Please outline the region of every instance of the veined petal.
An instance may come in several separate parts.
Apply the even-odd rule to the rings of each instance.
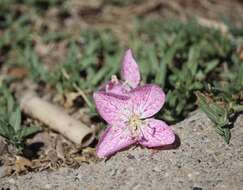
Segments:
[[[131,103],[133,106],[133,110],[136,114],[140,116],[140,118],[145,118],[150,117],[157,113],[162,107],[164,105],[165,99],[165,95],[161,88],[159,86],[150,84],[149,85],[145,85],[140,87],[138,87],[130,92],[130,99]]]
[[[93,94],[93,96],[96,106],[97,111],[98,111],[101,116],[107,123],[112,125],[115,124],[122,123],[128,120],[128,119],[131,114],[131,106],[128,105],[129,98],[112,94],[108,94],[108,93],[102,91],[98,91]]]
[[[126,96],[123,98],[127,98],[129,97],[128,92],[130,91],[130,87],[128,85],[124,84],[123,84],[119,81],[112,81],[112,80],[108,82],[102,86],[100,86],[102,87],[98,90],[103,91],[109,94],[113,95],[122,96]]]
[[[125,55],[123,59],[121,71],[121,78],[129,84],[132,88],[136,88],[138,85],[140,81],[140,75],[139,68],[132,54],[132,50],[130,49],[128,49],[125,53]]]
[[[120,150],[125,148],[137,142],[131,137],[131,136],[126,126],[109,126],[104,132],[101,137],[97,146],[96,151],[98,157],[103,158],[108,157],[113,154],[119,151]]]
[[[164,122],[163,121],[151,118],[152,119],[147,119],[143,122],[145,122],[144,126],[141,127],[141,134],[142,132],[139,142],[142,145],[146,147],[158,147],[160,146],[172,144],[175,140],[175,135],[171,128]]]

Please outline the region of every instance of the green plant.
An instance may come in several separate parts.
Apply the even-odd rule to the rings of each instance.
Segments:
[[[96,90],[101,83],[110,79],[112,75],[117,73],[119,68],[119,64],[121,57],[121,50],[119,46],[118,42],[115,36],[109,31],[104,31],[86,30],[88,31],[83,31],[81,35],[83,40],[82,44],[82,48],[74,41],[70,42],[68,51],[67,56],[63,63],[58,66],[50,76],[49,82],[61,93],[69,91],[77,91],[82,92],[83,98],[90,109],[94,111],[94,105],[90,102],[92,102],[91,97],[93,91]]]
[[[175,21],[163,23],[151,20],[138,25],[136,37],[140,35],[142,37],[141,42],[136,43],[135,49],[137,53],[141,67],[143,78],[146,82],[154,82],[163,87],[167,94],[166,106],[162,113],[162,117],[169,122],[176,122],[186,117],[188,113],[196,108],[194,91],[203,89],[203,83],[208,77],[211,71],[217,67],[219,63],[218,57],[220,57],[224,52],[228,53],[229,49],[230,41],[226,39],[216,31],[205,29],[193,21],[185,24]],[[227,43],[225,48],[217,51],[214,46],[221,48],[220,44],[222,40]]]
[[[243,88],[243,64],[239,64],[236,68],[238,68],[238,70],[231,73],[232,74],[229,80],[224,82],[223,86],[216,83],[215,86],[209,86],[206,90],[205,94],[200,93],[202,92],[197,92],[198,104],[201,110],[207,114],[207,115],[212,121],[215,125],[217,133],[224,137],[226,143],[229,143],[231,135],[230,134],[230,130],[233,126],[235,118],[238,114],[243,112],[243,96],[242,92]]]
[[[31,79],[36,82],[43,81],[48,81],[49,77],[49,74],[47,70],[44,66],[39,57],[29,44],[24,49],[24,53],[23,51],[17,52],[20,54],[19,57],[18,63],[20,66],[24,66],[29,72],[28,72]]]
[[[42,129],[41,128],[33,126],[27,127],[22,127],[21,124],[21,113],[19,108],[14,102],[13,98],[9,92],[6,88],[7,87],[1,87],[1,92],[0,90],[1,95],[0,104],[1,104],[0,115],[0,135],[4,137],[20,151],[22,150],[24,146],[24,142],[27,137],[36,133],[40,131]]]

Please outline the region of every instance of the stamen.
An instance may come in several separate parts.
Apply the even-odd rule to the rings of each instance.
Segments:
[[[128,123],[129,123],[129,127],[131,131],[133,137],[137,138],[139,136],[140,132],[141,129],[140,129],[142,125],[142,120],[136,115],[132,115],[129,120]]]
[[[112,75],[111,78],[111,82],[116,83],[120,82],[119,81],[116,75]]]

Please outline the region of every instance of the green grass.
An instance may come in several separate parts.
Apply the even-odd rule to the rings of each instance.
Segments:
[[[236,114],[242,111],[243,67],[242,59],[240,60],[236,50],[242,42],[242,34],[232,32],[231,35],[223,35],[217,30],[202,27],[193,20],[186,23],[182,23],[174,20],[166,22],[167,21],[141,19],[136,21],[134,29],[130,34],[128,47],[132,48],[141,70],[143,83],[155,83],[161,86],[167,94],[166,104],[158,116],[170,123],[175,123],[185,118],[191,112],[199,106],[209,117],[215,124],[217,132],[224,137],[225,140],[228,144],[230,137],[230,128],[232,128],[233,118]],[[64,29],[56,33],[48,30],[44,33],[33,28],[33,23],[39,15],[44,14],[44,10],[40,8],[37,0],[33,1],[24,1],[24,4],[32,9],[18,17],[13,13],[7,12],[8,7],[4,6],[1,7],[2,11],[0,14],[3,18],[0,23],[3,33],[0,43],[0,50],[3,54],[5,64],[12,66],[21,66],[28,70],[28,77],[32,79],[35,83],[44,82],[53,87],[57,93],[64,93],[78,90],[83,92],[86,105],[94,113],[94,105],[92,99],[92,94],[100,85],[109,80],[113,74],[119,74],[120,65],[123,53],[125,49],[118,37],[110,29],[100,30],[89,29],[81,31],[79,36],[75,38]],[[50,70],[46,66],[44,60],[35,50],[34,36],[40,36],[45,45],[64,41],[68,42],[67,55],[63,57],[62,61],[56,65]],[[48,1],[48,7],[57,6],[61,6],[58,0]],[[34,13],[35,8],[40,12]],[[113,1],[115,4],[120,1]]]
[[[16,147],[19,153],[23,150],[24,146],[25,139],[29,136],[30,136],[42,130],[41,129],[41,128],[34,126],[24,127],[21,124],[22,119],[21,118],[21,114],[19,106],[17,105],[16,104],[11,94],[8,89],[4,86],[0,86],[0,97],[1,95],[0,102],[0,135],[4,137],[12,144]]]

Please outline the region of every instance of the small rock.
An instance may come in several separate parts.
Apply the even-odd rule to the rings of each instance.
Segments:
[[[52,189],[52,185],[48,184],[47,183],[44,187],[44,189],[48,190],[51,189]]]
[[[132,190],[140,190],[141,189],[141,185],[137,184],[135,184],[132,188]]]
[[[8,183],[15,184],[15,179],[11,178],[7,181],[10,182]]]
[[[115,176],[117,172],[117,169],[112,169],[114,170],[111,170],[110,174],[111,176]]]
[[[6,168],[3,166],[1,166],[0,169],[0,178],[2,178],[6,176]]]
[[[204,190],[202,188],[198,187],[193,187],[192,190]]]
[[[130,154],[128,154],[127,157],[129,159],[136,159],[136,157],[134,155]]]
[[[153,168],[153,171],[157,172],[161,172],[161,171],[160,167],[157,166]]]

